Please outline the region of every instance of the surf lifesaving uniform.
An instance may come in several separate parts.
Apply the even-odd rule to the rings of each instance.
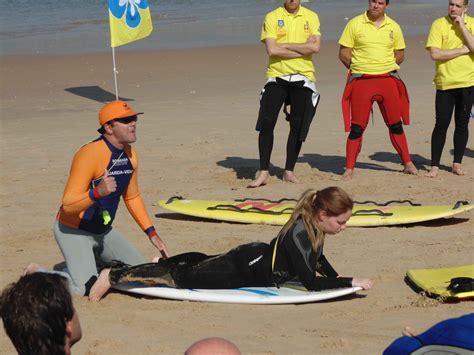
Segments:
[[[115,259],[133,265],[144,263],[144,258],[126,238],[112,228],[119,202],[122,197],[131,215],[146,234],[151,237],[157,234],[144,206],[144,202],[139,192],[137,181],[138,159],[136,151],[128,144],[123,150],[117,148],[107,141],[103,136],[80,148],[75,154],[54,229],[56,239],[66,262],[71,283],[71,292],[78,294],[88,294],[90,288],[97,278],[97,262],[109,263]],[[117,184],[116,192],[101,198],[98,193],[98,185],[103,177],[106,168],[109,176],[113,176]]]
[[[439,166],[442,153],[445,144],[447,132],[454,111],[455,122],[454,139],[454,163],[461,163],[466,147],[469,133],[468,128],[469,119],[474,101],[474,54],[473,52],[448,60],[436,61],[436,71],[434,82],[437,89],[435,107],[436,123],[432,133],[431,148],[431,166]],[[433,47],[445,50],[460,48],[464,45],[465,39],[459,28],[448,15],[434,21],[431,27],[426,46],[428,49]],[[465,14],[464,23],[469,32],[474,35],[474,18]]]
[[[311,54],[300,58],[288,58],[270,57],[266,75],[268,79],[260,94],[260,108],[256,128],[259,133],[260,170],[268,170],[274,139],[273,133],[281,107],[285,103],[286,118],[290,124],[290,130],[287,142],[287,155],[285,170],[293,171],[302,145],[306,138],[319,101],[319,93],[316,88],[315,83],[314,67]],[[282,6],[267,14],[262,28],[261,37],[262,42],[268,39],[276,39],[277,43],[306,43],[310,36],[320,36],[320,24],[318,14],[301,6],[296,14],[291,14]],[[292,106],[289,114],[286,106]]]
[[[399,25],[392,19],[386,15],[382,24],[378,29],[365,13],[349,20],[339,40],[339,45],[352,49],[350,70],[342,100],[342,105],[345,131],[350,133],[347,140],[346,151],[346,168],[353,170],[362,145],[363,133],[367,126],[373,103],[377,102],[384,120],[388,128],[391,142],[405,164],[411,161],[406,137],[403,129],[402,118],[404,124],[409,125],[409,104],[408,91],[396,71],[401,67],[395,62],[394,51],[405,49],[405,44],[402,32]]]
[[[140,281],[148,284],[169,283],[171,279],[176,287],[183,288],[223,289],[251,286],[277,286],[296,277],[307,289],[316,291],[335,288],[352,287],[352,278],[341,278],[323,255],[323,245],[315,252],[312,247],[303,223],[300,218],[283,238],[274,238],[269,245],[265,243],[252,243],[239,246],[224,254],[211,256],[195,252],[180,254],[158,262],[130,267],[122,267],[112,268],[110,275],[110,281],[112,285],[129,281]],[[272,267],[272,262],[274,251],[276,257]],[[275,252],[275,245],[278,241],[278,245]],[[321,275],[316,277],[316,271]]]

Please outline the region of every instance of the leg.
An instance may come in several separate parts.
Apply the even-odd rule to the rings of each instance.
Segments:
[[[290,122],[290,130],[287,142],[287,148],[286,146],[287,155],[284,174],[283,175],[283,180],[294,183],[300,183],[295,174],[294,173],[294,167],[296,163],[298,156],[302,146],[302,143],[299,138],[302,122],[301,120],[293,120],[293,118]],[[292,108],[293,111],[293,105]]]
[[[203,261],[214,257],[202,253],[192,252],[175,255],[167,259],[161,259],[156,263],[147,263],[134,266],[126,266],[112,267],[108,279],[110,284],[114,285],[122,283],[135,282],[151,285],[165,284],[169,286],[174,286],[174,281],[171,277],[171,274],[174,274],[177,269],[182,269],[193,268]]]
[[[99,256],[102,261],[109,262],[116,260],[123,262],[129,265],[145,264],[145,260],[135,247],[121,234],[117,230],[112,229],[101,238],[99,240],[100,255]],[[109,275],[110,269],[105,269],[101,271],[97,280],[92,287],[89,294],[89,299],[93,302],[98,302],[110,288]]]
[[[268,264],[263,261],[265,255],[267,255],[269,246],[264,243],[249,243],[235,248],[224,254],[207,258],[191,267],[182,267],[178,266],[175,271],[171,271],[173,278],[179,287],[186,288],[221,289],[244,287],[247,286],[267,286],[269,284],[265,277]]]
[[[283,180],[290,182],[296,183],[300,182],[294,173],[294,168],[302,146],[301,133],[307,109],[308,109],[308,102],[312,103],[312,96],[313,92],[309,89],[302,86],[304,82],[299,83],[293,83],[289,91],[289,99],[291,107],[291,112],[289,116],[290,130],[288,137],[286,149],[287,154],[285,166],[285,171],[283,176]]]
[[[54,235],[56,240],[65,260],[68,270],[68,279],[70,282],[70,289],[73,294],[88,295],[90,289],[97,277],[97,269],[95,257],[93,249],[95,247],[93,238],[82,233],[82,231],[70,228],[55,221],[54,228]]]
[[[269,167],[274,138],[273,133],[281,107],[287,95],[285,86],[275,83],[269,83],[264,88],[261,97],[259,115],[256,128],[259,133],[258,141],[260,161],[260,169],[256,179],[250,183],[248,187],[257,187],[262,186],[268,183],[270,177],[269,172]]]
[[[441,155],[445,144],[447,132],[451,119],[455,103],[452,90],[437,90],[436,95],[435,107],[436,113],[436,120],[434,129],[432,133],[431,142],[431,171],[424,176],[431,177],[436,177],[438,174]]]
[[[403,130],[403,125],[401,121],[400,122],[393,124],[389,126],[390,137],[392,144],[395,148],[402,159],[403,164],[405,167],[402,173],[415,175],[419,172],[411,160],[411,158],[408,149],[407,140]]]
[[[89,299],[94,302],[100,301],[109,289],[113,286],[118,284],[136,282],[151,286],[163,285],[171,287],[175,287],[175,281],[171,275],[171,271],[179,267],[191,267],[204,259],[209,258],[207,255],[199,253],[187,253],[175,256],[168,259],[161,259],[157,262],[148,263],[132,266],[120,266],[102,270],[97,280],[92,287],[90,292]]]
[[[374,89],[371,80],[363,79],[357,79],[352,90],[351,107],[351,131],[347,139],[346,146],[346,170],[342,178],[344,180],[349,180],[352,178],[358,154],[360,153],[363,140],[363,133],[367,126],[372,105],[372,100]]]
[[[466,175],[461,166],[463,156],[466,148],[469,135],[468,126],[472,107],[474,99],[474,86],[469,88],[459,89],[456,96],[455,109],[454,153],[452,172],[457,175]]]
[[[116,230],[112,228],[110,231],[103,236],[103,249],[100,254],[100,259],[106,262],[111,262],[114,260],[118,260],[130,265],[135,265],[142,264],[146,262],[144,258],[140,253],[133,245],[130,241],[125,238],[121,233]]]
[[[364,129],[359,125],[355,124],[351,124],[351,131],[347,139],[346,148],[346,170],[342,178],[344,180],[351,180],[353,173],[357,157],[361,149],[363,139],[363,135]]]
[[[389,130],[389,135],[391,143],[399,155],[405,167],[403,172],[407,174],[417,174],[418,172],[415,166],[412,162],[408,147],[407,139],[403,127],[401,120],[401,114],[399,94],[395,79],[390,77],[388,78],[381,79],[379,87],[380,93],[380,99],[377,99],[378,104],[384,120]]]

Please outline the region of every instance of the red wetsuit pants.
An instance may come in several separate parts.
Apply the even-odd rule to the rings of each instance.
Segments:
[[[363,132],[367,127],[372,106],[375,100],[378,104],[382,115],[385,122],[389,129],[389,134],[392,144],[402,159],[403,163],[407,163],[411,161],[408,146],[401,119],[401,113],[400,96],[395,79],[389,75],[385,76],[376,76],[364,75],[363,77],[356,79],[353,85],[351,96],[351,132],[347,140],[346,151],[346,168],[353,170],[362,145]]]

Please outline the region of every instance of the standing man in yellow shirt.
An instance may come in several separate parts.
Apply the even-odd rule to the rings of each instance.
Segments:
[[[260,106],[256,129],[259,133],[258,143],[260,160],[260,168],[255,180],[250,183],[249,187],[258,187],[267,184],[270,178],[269,167],[274,138],[273,133],[281,107],[285,103],[286,118],[289,122],[290,128],[286,149],[287,155],[283,180],[295,183],[300,182],[294,173],[294,169],[302,144],[305,140],[319,100],[319,95],[315,85],[315,77],[312,56],[320,51],[320,22],[317,14],[300,5],[301,0],[286,0],[283,6],[267,14],[262,29],[261,40],[265,45],[269,60],[267,71],[267,81],[261,93]],[[286,106],[292,107],[289,114]]]
[[[474,18],[467,15],[468,5],[469,0],[449,0],[448,15],[433,21],[426,45],[431,57],[436,63],[436,72],[434,82],[437,89],[435,107],[436,123],[432,134],[431,147],[431,170],[424,176],[433,177],[438,176],[440,159],[445,142],[448,128],[454,111],[455,120],[454,143],[454,156],[452,168],[452,172],[457,175],[466,175],[461,165],[468,139],[468,124],[474,98]]]
[[[385,122],[389,129],[389,134],[392,144],[400,156],[404,166],[403,172],[409,174],[417,174],[417,170],[411,160],[406,137],[403,129],[402,118],[405,125],[409,124],[409,103],[407,91],[397,72],[404,59],[405,42],[399,25],[384,13],[389,5],[389,0],[368,0],[369,10],[350,20],[346,26],[339,40],[340,47],[339,58],[344,65],[351,71],[347,82],[342,101],[345,131],[350,133],[347,140],[346,149],[346,170],[342,178],[348,181],[352,178],[357,157],[360,151],[362,144],[363,133],[367,126],[373,102],[377,102]]]

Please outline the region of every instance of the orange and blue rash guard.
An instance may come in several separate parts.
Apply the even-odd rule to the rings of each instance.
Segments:
[[[128,144],[123,150],[116,148],[103,137],[99,138],[81,147],[74,156],[68,180],[64,191],[62,203],[57,218],[61,223],[69,227],[82,230],[96,234],[101,234],[110,230],[120,201],[122,195],[129,212],[137,223],[150,238],[157,235],[146,210],[143,200],[139,192],[137,183],[138,157],[136,151]],[[117,190],[104,198],[99,196],[97,187],[103,176],[106,168],[109,176],[116,178]]]

